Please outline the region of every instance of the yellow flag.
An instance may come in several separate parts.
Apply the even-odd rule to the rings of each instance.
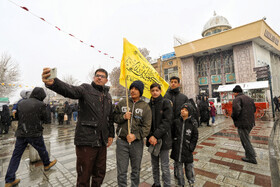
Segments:
[[[127,79],[127,83],[128,89],[132,82],[139,80],[143,82],[144,86],[143,96],[147,98],[151,98],[150,89],[150,85],[154,83],[157,83],[161,85],[162,95],[163,96],[164,96],[169,86],[167,82],[162,78],[154,68],[145,58],[140,52],[137,47],[136,47],[130,43],[124,37],[123,50],[123,55],[120,68],[121,72],[119,81],[121,85],[125,87],[125,79]]]

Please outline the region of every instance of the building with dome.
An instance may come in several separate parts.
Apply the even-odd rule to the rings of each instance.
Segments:
[[[202,93],[210,96],[219,98],[219,93],[216,92],[219,85],[238,83],[252,82],[256,81],[256,74],[252,68],[269,65],[272,76],[273,95],[280,96],[280,74],[276,72],[280,72],[280,51],[279,36],[263,19],[234,28],[232,28],[227,19],[214,13],[214,16],[209,19],[204,26],[202,32],[203,38],[180,45],[174,47],[175,51],[169,58],[160,58],[157,63],[153,65],[165,80],[168,80],[172,68],[174,75],[178,75],[181,79],[182,92],[190,98],[194,98]]]
[[[225,17],[217,15],[216,16],[216,12],[214,12],[214,16],[208,20],[204,27],[202,32],[202,36],[204,37],[209,36],[213,34],[220,33],[220,32],[228,30],[232,28],[228,21]]]

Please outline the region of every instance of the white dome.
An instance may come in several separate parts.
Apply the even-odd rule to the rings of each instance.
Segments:
[[[206,31],[213,28],[221,26],[225,26],[229,27],[230,30],[232,28],[228,21],[225,17],[217,15],[216,14],[214,11],[214,16],[211,18],[209,20],[204,26],[202,33],[202,34]]]

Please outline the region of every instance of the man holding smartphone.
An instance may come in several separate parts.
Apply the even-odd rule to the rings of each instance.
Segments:
[[[105,86],[108,81],[108,74],[106,70],[102,69],[97,69],[93,78],[93,82],[90,84],[83,84],[79,86],[73,86],[63,82],[57,78],[49,79],[51,70],[50,68],[43,68],[42,81],[45,83],[46,87],[65,97],[73,99],[79,99],[79,110],[77,126],[76,126],[74,143],[76,146],[76,152],[77,160],[76,164],[77,178],[77,186],[89,186],[90,178],[92,182],[91,186],[101,186],[106,172],[106,162],[107,150],[106,146],[108,147],[112,144],[114,136],[113,113],[112,100],[109,91],[109,87]]]

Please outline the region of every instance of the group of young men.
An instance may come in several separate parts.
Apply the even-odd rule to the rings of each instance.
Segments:
[[[57,78],[53,79],[47,79],[50,75],[50,68],[43,68],[42,79],[46,87],[65,97],[79,100],[79,118],[76,126],[74,142],[75,146],[77,159],[76,163],[77,179],[77,186],[90,186],[90,181],[92,186],[101,186],[106,172],[106,166],[107,148],[112,144],[115,134],[114,123],[117,123],[116,155],[117,163],[117,172],[118,186],[127,186],[127,177],[129,161],[131,166],[131,186],[135,187],[139,185],[140,181],[140,172],[144,143],[144,138],[148,137],[146,141],[148,147],[154,149],[151,153],[154,183],[153,186],[160,186],[159,167],[159,159],[161,159],[161,164],[164,186],[170,186],[169,155],[169,149],[172,148],[171,157],[174,161],[174,173],[179,185],[184,186],[184,181],[183,166],[185,164],[186,176],[190,185],[193,185],[195,181],[193,169],[193,158],[192,153],[195,149],[198,137],[198,132],[192,117],[193,107],[189,103],[187,97],[179,91],[180,80],[177,76],[170,79],[170,88],[163,99],[161,95],[161,86],[155,83],[150,87],[152,95],[150,103],[144,102],[141,98],[144,88],[144,84],[140,81],[135,81],[129,86],[130,94],[127,107],[126,100],[122,100],[113,108],[112,101],[109,91],[109,87],[105,86],[108,81],[108,74],[106,70],[102,69],[96,70],[92,84],[83,84],[79,86],[73,86],[65,83]],[[55,164],[56,160],[50,162],[49,157],[40,153],[42,149],[47,153],[43,142],[41,125],[38,124],[39,132],[30,139],[29,131],[24,128],[43,120],[41,115],[35,116],[34,120],[31,124],[26,120],[30,115],[23,105],[19,109],[20,116],[18,129],[16,146],[12,157],[6,177],[6,187],[12,186],[20,181],[14,176],[21,156],[28,142],[37,149],[45,165],[45,170],[47,170]],[[35,88],[32,93],[29,100],[34,98],[42,102],[42,93],[39,92],[39,88]],[[38,139],[42,146],[38,148],[38,144],[34,144]],[[37,111],[44,109],[41,102]],[[23,144],[18,152],[19,147],[19,143]]]

